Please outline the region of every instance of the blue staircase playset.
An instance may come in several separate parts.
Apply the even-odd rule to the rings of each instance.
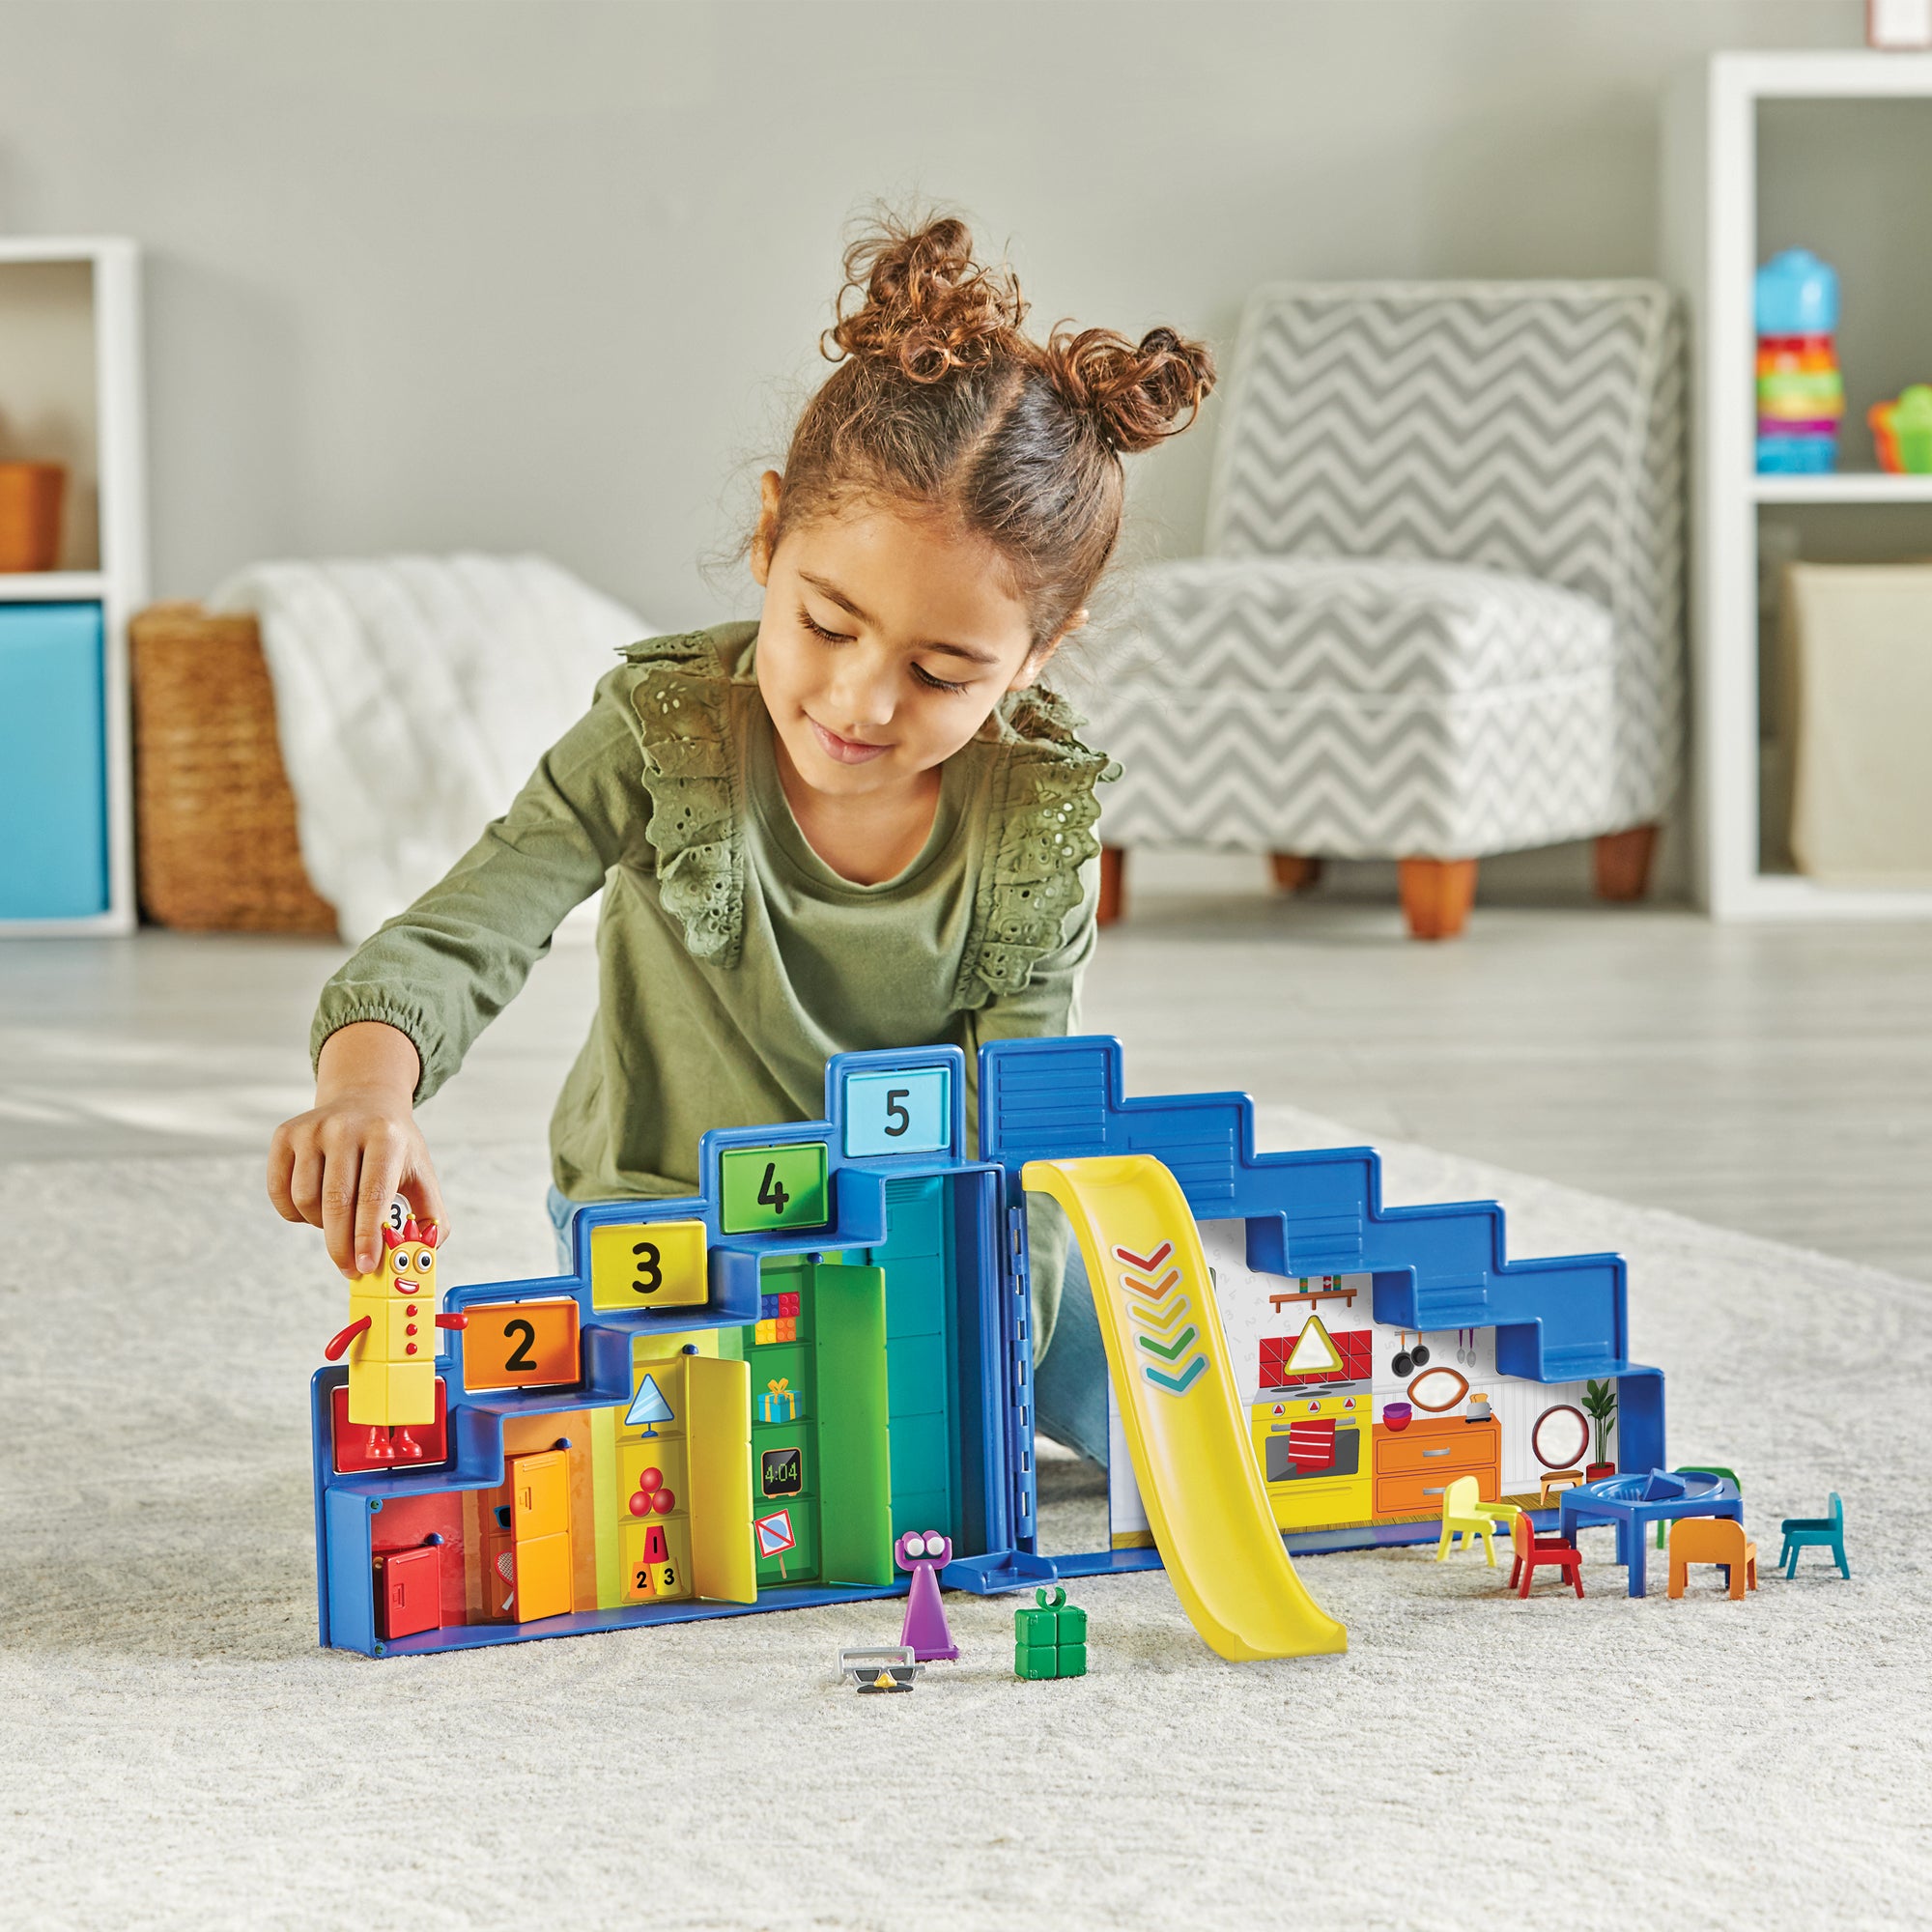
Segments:
[[[1236,1094],[1126,1099],[1120,1043],[1099,1037],[997,1042],[980,1052],[979,1157],[966,1152],[966,1063],[954,1048],[840,1055],[827,1065],[825,1119],[705,1134],[694,1197],[593,1205],[575,1216],[573,1271],[555,1278],[459,1286],[442,1298],[467,1326],[437,1341],[435,1423],[412,1430],[404,1462],[348,1421],[347,1370],[320,1369],[312,1392],[321,1641],[372,1655],[401,1654],[904,1594],[894,1547],[910,1532],[949,1539],[944,1586],[986,1593],[1165,1563],[1198,1628],[1226,1656],[1285,1655],[1342,1648],[1343,1635],[1293,1581],[1290,1553],[1436,1539],[1445,1479],[1473,1474],[1484,1497],[1539,1505],[1539,1479],[1577,1449],[1583,1383],[1613,1385],[1618,1462],[1629,1470],[1665,1465],[1662,1376],[1629,1359],[1624,1263],[1613,1255],[1509,1261],[1495,1203],[1386,1208],[1372,1149],[1256,1153],[1252,1101]],[[1052,1193],[1071,1217],[1109,1351],[1115,1422],[1110,1548],[1072,1555],[1040,1552],[1034,1445],[1028,1193]]]

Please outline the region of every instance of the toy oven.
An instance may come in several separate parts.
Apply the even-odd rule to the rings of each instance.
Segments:
[[[1264,1445],[1265,1482],[1272,1485],[1309,1479],[1328,1480],[1357,1474],[1361,1471],[1360,1443],[1363,1432],[1355,1421],[1337,1419],[1332,1463],[1324,1466],[1298,1467],[1291,1458],[1287,1423],[1273,1424]]]

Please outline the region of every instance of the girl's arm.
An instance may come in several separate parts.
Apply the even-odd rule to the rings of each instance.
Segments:
[[[375,1266],[382,1219],[399,1187],[431,1217],[446,1224],[433,1164],[412,1111],[457,1069],[473,1039],[522,986],[568,911],[598,890],[612,865],[653,863],[643,830],[650,804],[639,780],[639,730],[629,697],[638,673],[625,666],[602,681],[591,712],[547,753],[516,801],[440,883],[365,943],[325,987],[311,1033],[318,1089],[315,1108],[279,1127],[271,1141],[268,1193],[283,1217],[323,1227],[331,1261],[348,1275]]]
[[[1079,987],[1095,944],[1098,895],[1098,861],[1094,858],[1081,866],[1082,899],[1064,919],[1062,945],[1034,962],[1026,986],[1015,993],[1002,995],[968,1016],[966,1050],[969,1110],[977,1122],[978,1052],[981,1045],[999,1039],[1061,1037],[1075,1031],[1079,1023]]]
[[[979,1049],[997,1039],[1063,1037],[1078,1030],[1080,982],[1095,943],[1098,892],[1098,859],[1082,866],[1082,899],[1065,921],[1062,946],[1036,961],[1024,989],[990,1001],[986,1007],[969,1015],[965,1040],[969,1146],[978,1152]],[[1048,1351],[1057,1323],[1061,1293],[1071,1237],[1071,1227],[1058,1205],[1044,1197],[1029,1196],[1028,1221],[1032,1272],[1035,1358],[1039,1361]]]

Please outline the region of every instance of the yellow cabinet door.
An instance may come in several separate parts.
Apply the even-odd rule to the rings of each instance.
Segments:
[[[753,1525],[750,1369],[744,1360],[691,1355],[684,1358],[689,1488],[690,1585],[694,1595],[724,1602],[751,1603],[756,1600]]]

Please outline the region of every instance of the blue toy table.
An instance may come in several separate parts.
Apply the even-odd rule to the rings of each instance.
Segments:
[[[1676,1473],[1656,1469],[1647,1472],[1615,1476],[1562,1492],[1559,1501],[1559,1535],[1571,1541],[1578,1528],[1597,1523],[1613,1523],[1617,1531],[1617,1559],[1629,1568],[1629,1596],[1640,1599],[1646,1592],[1645,1550],[1648,1527],[1651,1522],[1686,1517],[1717,1517],[1742,1521],[1742,1501],[1736,1486],[1726,1479],[1696,1473]]]

